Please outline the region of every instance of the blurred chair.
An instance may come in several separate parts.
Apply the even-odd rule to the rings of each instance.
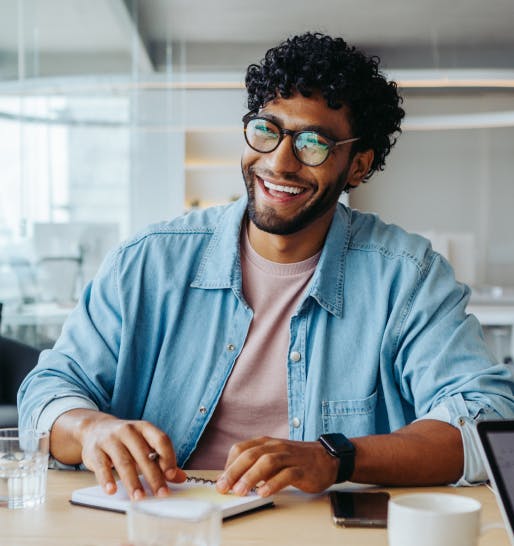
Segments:
[[[11,339],[0,336],[0,426],[5,427],[13,426],[16,427],[18,423],[18,417],[16,405],[17,392],[20,385],[26,375],[34,368],[37,363],[40,351],[32,347]]]

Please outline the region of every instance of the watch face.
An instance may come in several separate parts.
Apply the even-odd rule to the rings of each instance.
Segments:
[[[320,436],[320,441],[324,446],[332,455],[336,456],[340,456],[341,454],[353,452],[355,449],[354,445],[341,433],[331,433],[329,434],[325,434]]]

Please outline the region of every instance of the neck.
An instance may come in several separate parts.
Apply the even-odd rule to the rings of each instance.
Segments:
[[[252,222],[248,220],[248,235],[251,246],[257,253],[268,260],[278,263],[296,263],[307,259],[319,252],[323,246],[335,209],[332,209],[324,215],[313,222],[303,229],[288,235],[279,235],[266,232],[260,229]]]

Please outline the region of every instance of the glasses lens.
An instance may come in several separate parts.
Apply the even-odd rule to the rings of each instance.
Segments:
[[[298,159],[305,164],[311,166],[315,166],[320,164],[325,161],[330,151],[329,143],[320,135],[318,133],[309,131],[297,133],[294,141],[294,145]]]
[[[248,122],[245,132],[246,139],[249,145],[256,150],[262,152],[269,152],[273,150],[278,146],[280,139],[280,130],[275,124],[268,120],[263,118],[254,118]]]

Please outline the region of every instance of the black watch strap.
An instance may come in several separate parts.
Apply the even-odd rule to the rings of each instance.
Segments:
[[[337,477],[335,483],[341,483],[350,479],[354,471],[355,459],[355,447],[347,437],[340,433],[331,433],[321,435],[318,440],[332,457],[339,458],[340,462]]]

